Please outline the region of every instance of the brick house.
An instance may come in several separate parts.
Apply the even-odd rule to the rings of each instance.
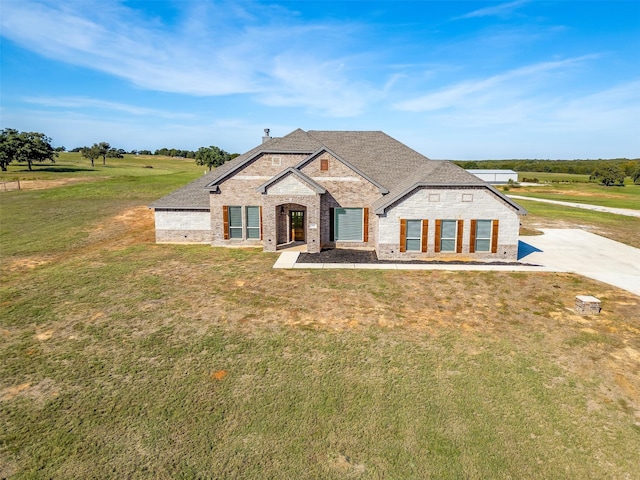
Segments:
[[[430,160],[380,131],[305,131],[298,129],[281,138],[270,137],[266,129],[262,144],[176,191],[154,202],[150,207],[155,210],[156,242],[209,243],[215,246],[261,246],[266,251],[276,251],[279,247],[296,242],[306,244],[308,253],[317,253],[323,248],[372,248],[381,259],[475,259],[516,260],[517,254],[519,219],[526,211],[492,186],[450,162]]]

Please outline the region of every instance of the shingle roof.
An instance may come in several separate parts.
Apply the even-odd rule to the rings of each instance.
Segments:
[[[209,191],[205,187],[217,173],[214,170],[179,189],[157,200],[148,206],[151,208],[159,209],[166,208],[174,209],[178,208],[183,209],[210,209]]]
[[[383,210],[392,203],[419,186],[437,185],[442,186],[471,186],[488,188],[520,212],[525,212],[522,208],[482,180],[449,161],[431,160],[381,131],[305,131],[297,129],[283,137],[271,139],[221,166],[205,176],[155,202],[150,206],[156,208],[200,208],[209,206],[208,196],[210,189],[214,188],[227,177],[232,175],[260,153],[305,153],[313,157],[319,152],[325,149],[338,156],[366,178],[379,187],[382,193],[390,192],[374,203],[373,207],[378,211]]]
[[[389,190],[391,190],[398,184],[406,179],[407,175],[421,168],[431,160],[381,131],[309,131],[310,135],[352,164],[366,175]]]

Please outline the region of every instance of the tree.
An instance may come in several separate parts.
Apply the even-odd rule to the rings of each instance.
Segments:
[[[634,183],[635,184],[636,184],[640,183],[640,163],[636,168],[631,174],[631,177]]]
[[[589,179],[599,179],[603,185],[608,186],[617,185],[624,186],[625,173],[623,169],[619,165],[613,164],[605,164],[593,172]]]
[[[640,165],[639,163],[635,161],[629,160],[621,164],[621,167],[624,171],[626,176],[632,176],[637,167],[639,167]]]
[[[103,160],[103,165],[106,165],[106,159],[107,155],[109,152],[110,148],[111,148],[109,143],[105,142],[101,142],[97,144],[94,144],[92,148],[95,147],[99,154],[99,156],[102,156]]]
[[[82,147],[80,150],[81,156],[86,158],[90,160],[91,162],[91,166],[94,167],[94,161],[98,158],[100,157],[100,153],[98,149],[96,147],[95,149],[96,145],[95,143],[92,147]]]
[[[124,150],[120,149],[115,149],[117,148],[111,147],[107,152],[106,156],[110,158],[123,158]]]
[[[6,128],[0,134],[0,168],[6,172],[8,164],[12,161],[16,161],[21,163],[26,162],[31,172],[33,163],[40,163],[48,160],[55,163],[55,158],[58,154],[54,150],[51,144],[51,139],[42,133],[36,132],[20,132],[14,129]]]
[[[7,171],[7,167],[15,158],[19,143],[18,136],[19,132],[15,129],[7,128],[0,131],[0,167],[2,171]]]
[[[215,167],[220,166],[230,159],[230,154],[216,146],[212,146],[208,147],[200,147],[195,155],[195,160],[197,165],[207,166],[210,172],[214,166]]]

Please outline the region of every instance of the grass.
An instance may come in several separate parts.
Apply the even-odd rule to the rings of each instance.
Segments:
[[[542,228],[580,228],[640,249],[640,218],[613,214],[538,202],[517,199],[518,203],[528,210],[529,215],[520,219],[525,230],[534,230]]]
[[[13,163],[8,166],[8,172],[0,172],[0,181],[11,181],[58,180],[62,177],[66,179],[73,179],[82,178],[86,180],[99,180],[108,178],[128,176],[145,177],[181,172],[202,173],[203,167],[195,165],[194,159],[180,159],[163,156],[143,155],[124,155],[122,159],[112,158],[106,158],[106,165],[102,165],[102,158],[96,161],[93,168],[90,161],[82,157],[80,153],[62,152],[54,163],[34,164],[33,171],[29,171],[26,164]]]
[[[546,478],[637,478],[640,409],[638,368],[640,299],[626,292],[570,274],[345,270],[273,271],[275,255],[253,250],[153,244],[153,220],[145,204],[202,173],[179,162],[164,173],[154,167],[132,176],[132,165],[114,166],[104,178],[54,188],[1,193],[0,228],[2,247],[0,302],[3,312],[0,322],[0,478]],[[598,317],[579,317],[570,310],[576,294],[594,294],[604,302]],[[561,212],[548,211],[528,217],[533,221],[549,221]],[[605,228],[600,218],[586,220]]]
[[[539,186],[529,186],[511,189],[509,193],[525,196],[597,205],[616,208],[640,209],[640,186],[627,181],[625,187],[608,187],[594,183],[556,183]]]

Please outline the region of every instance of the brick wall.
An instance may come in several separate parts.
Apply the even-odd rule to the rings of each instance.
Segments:
[[[321,206],[320,241],[322,247],[349,247],[353,248],[372,247],[376,244],[378,218],[369,208],[369,221],[368,242],[331,242],[330,237],[330,209],[338,207],[349,208],[361,208],[368,207],[381,195],[378,188],[325,151],[307,164],[300,170],[306,175],[327,189],[327,193],[323,196]],[[328,170],[321,170],[321,162],[324,159],[328,161]]]
[[[276,251],[276,245],[287,241],[288,215],[289,210],[305,210],[306,229],[305,234],[308,252],[317,252],[324,246],[373,247],[376,241],[377,217],[369,208],[369,242],[342,242],[336,243],[330,241],[330,208],[343,207],[367,207],[380,196],[379,189],[328,153],[323,153],[306,164],[300,171],[327,189],[327,193],[321,196],[316,194],[295,178],[287,177],[268,189],[268,194],[262,194],[256,191],[258,187],[285,169],[297,164],[307,156],[303,154],[265,154],[253,161],[232,177],[220,184],[220,193],[211,195],[211,212],[210,217],[213,245],[250,245],[263,244],[266,251]],[[224,239],[223,212],[223,205],[234,206],[262,206],[263,241],[242,239]],[[328,159],[328,170],[321,170],[321,159]],[[285,215],[280,214],[280,205],[285,209]],[[273,157],[279,158],[274,162]]]

